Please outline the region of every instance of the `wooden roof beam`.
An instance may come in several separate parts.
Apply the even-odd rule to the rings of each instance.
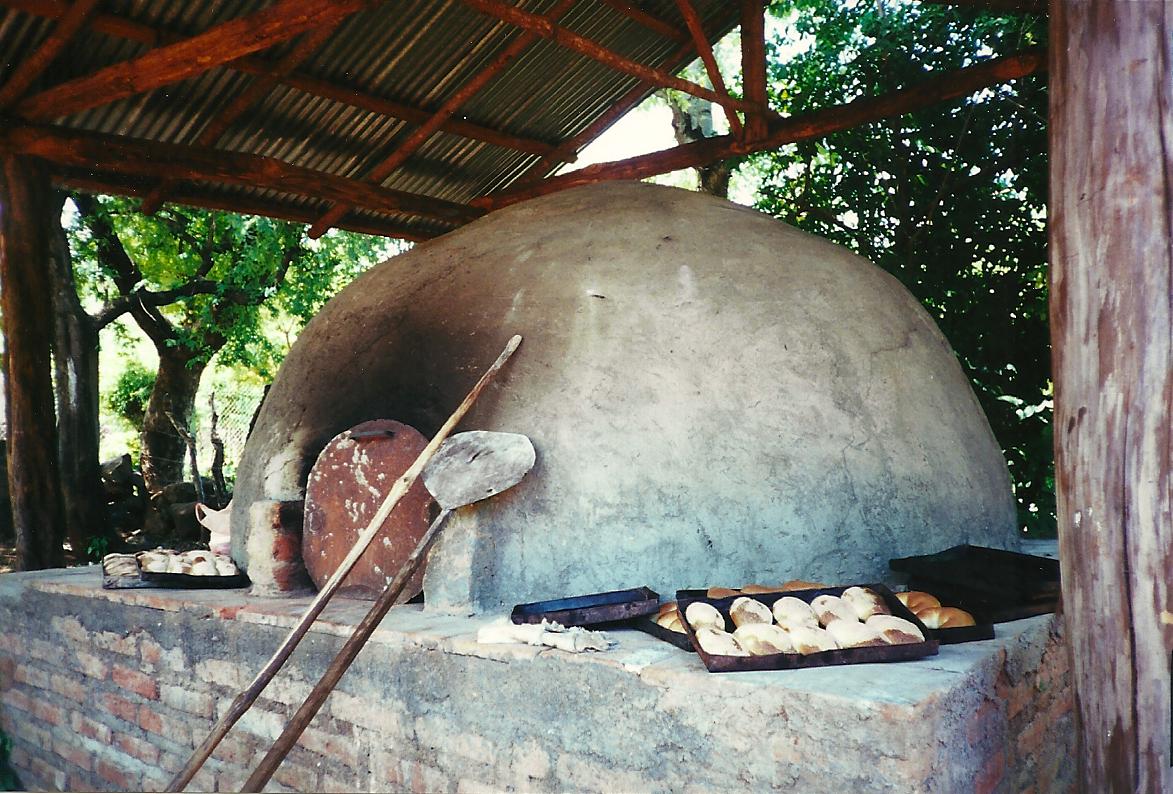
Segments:
[[[731,111],[750,109],[743,101],[726,96],[693,82],[675,76],[665,71],[636,62],[543,17],[526,11],[499,0],[462,0],[465,4],[477,11],[525,29],[614,69],[662,87],[675,89],[719,104]]]
[[[282,57],[268,73],[257,76],[249,86],[239,94],[210,121],[194,141],[197,146],[214,146],[232,124],[257,103],[264,99],[281,78],[288,74],[320,48],[340,24],[342,20],[337,21],[307,34]],[[176,184],[169,179],[160,184],[143,199],[140,210],[149,215],[154,213],[164,201],[168,191]]]
[[[142,55],[48,89],[26,99],[17,105],[16,112],[24,118],[39,121],[70,115],[187,79],[246,55],[266,49],[307,31],[335,23],[374,4],[375,0],[279,0],[274,4],[249,15],[228,21],[194,36],[156,48]]]
[[[60,166],[91,169],[100,162],[106,170],[126,176],[229,184],[329,200],[383,213],[412,215],[453,223],[470,221],[484,212],[464,205],[425,196],[398,191],[294,165],[269,157],[193,146],[129,139],[125,137],[45,126],[15,123],[0,127],[0,152],[36,156]]]
[[[685,21],[697,52],[705,68],[711,84],[716,91],[728,99],[732,98],[725,84],[714,55],[713,49],[698,13],[690,0],[676,0],[676,4]],[[722,103],[732,134],[739,137],[742,133],[742,124],[736,113]]]
[[[767,137],[752,141],[741,141],[728,134],[624,160],[596,164],[534,184],[475,199],[472,205],[494,210],[524,200],[581,185],[616,179],[640,179],[768,149],[803,140],[819,137],[881,119],[900,115],[973,93],[981,89],[1047,70],[1047,55],[1044,48],[1034,48],[1017,54],[993,59],[980,64],[940,74],[911,87],[878,97],[866,97],[820,110],[771,122]]]
[[[432,111],[400,103],[313,77],[294,70],[281,78],[278,83],[312,95],[328,99],[373,113],[421,125],[433,115]],[[440,129],[448,133],[539,156],[545,156],[555,149],[553,145],[544,141],[518,136],[465,120],[449,119]],[[90,29],[107,35],[134,41],[153,47],[184,40],[180,35],[110,14],[96,13],[91,16]],[[0,5],[44,18],[61,19],[71,7],[62,0],[0,0]],[[223,65],[227,68],[254,75],[267,75],[276,68],[275,62],[256,56],[246,56]]]
[[[671,24],[623,0],[600,0],[606,5],[644,27],[668,39],[681,44],[689,44],[691,40],[690,35]]]
[[[45,70],[81,28],[96,6],[98,0],[75,0],[58,19],[57,23],[37,49],[31,55],[20,62],[9,79],[0,89],[0,111],[7,108],[22,97],[33,83]]]
[[[538,35],[527,32],[517,37],[498,54],[489,64],[455,91],[430,118],[410,135],[390,154],[368,172],[364,180],[373,183],[380,183],[405,162],[448,119],[537,40]],[[340,203],[328,209],[309,229],[310,238],[317,238],[348,211],[351,207]],[[574,5],[577,0],[562,0],[543,18],[552,21],[557,19]]]
[[[168,197],[168,203],[272,218],[309,225],[318,216],[318,211],[243,195],[230,195],[197,186],[179,185]],[[151,192],[151,186],[140,181],[121,179],[114,176],[67,170],[53,173],[52,181],[63,188],[96,194],[143,198]],[[412,229],[391,219],[375,218],[351,214],[339,220],[335,227],[364,234],[415,241],[422,241],[437,236]]]

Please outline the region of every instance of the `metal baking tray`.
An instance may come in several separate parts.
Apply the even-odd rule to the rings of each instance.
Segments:
[[[231,576],[198,576],[187,574],[151,572],[140,571],[137,575],[112,576],[107,574],[103,563],[103,589],[114,589],[165,588],[176,589],[229,589],[249,586],[252,582],[243,571]]]
[[[1059,600],[1060,576],[1058,560],[972,545],[960,545],[935,554],[892,559],[888,562],[891,569],[909,574],[909,589],[929,591],[944,603],[957,606],[994,623],[1000,623],[1055,611]]]
[[[537,623],[547,620],[567,627],[584,626],[626,621],[656,612],[659,607],[659,594],[646,587],[614,591],[515,605],[510,617],[514,624]]]
[[[633,627],[640,630],[690,653],[696,652],[687,634],[672,631],[659,625],[654,621],[654,614],[642,617],[632,622]]]
[[[677,601],[688,636],[696,652],[710,672],[730,672],[798,669],[836,665],[860,664],[912,660],[938,654],[939,641],[931,638],[919,643],[833,650],[810,654],[779,654],[743,657],[738,656],[710,655],[702,649],[696,639],[694,629],[684,616],[689,604],[699,600],[708,603],[720,610],[730,626],[729,607],[738,596],[732,596],[716,599],[693,595],[706,591],[684,590],[677,592]],[[756,594],[749,596],[771,607],[775,601],[785,596],[793,596],[808,602],[823,594],[840,595],[852,584],[834,587],[809,590]],[[928,630],[883,584],[859,584],[881,596],[893,615],[911,621],[929,638]]]

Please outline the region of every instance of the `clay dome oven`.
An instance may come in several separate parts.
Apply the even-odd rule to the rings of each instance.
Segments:
[[[990,428],[948,344],[915,299],[893,278],[844,249],[745,208],[700,194],[639,183],[613,183],[575,189],[510,207],[375,267],[330,301],[297,341],[271,389],[239,468],[234,515],[234,553],[260,587],[272,586],[259,555],[272,553],[274,526],[261,506],[301,499],[309,468],[326,441],[347,427],[375,417],[399,420],[431,436],[513,332],[526,340],[502,377],[482,398],[461,427],[525,433],[537,447],[538,465],[518,488],[455,514],[430,559],[424,586],[429,608],[476,610],[538,599],[646,584],[664,594],[681,587],[801,578],[845,582],[884,577],[888,559],[970,542],[1012,548],[1017,541],[1008,472]]]

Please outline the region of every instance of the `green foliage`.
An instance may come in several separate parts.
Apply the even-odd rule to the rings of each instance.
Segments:
[[[10,755],[12,747],[12,740],[0,729],[0,791],[17,791],[21,789],[21,784],[10,764]]]
[[[146,405],[154,385],[156,375],[134,359],[127,361],[126,368],[119,377],[113,391],[106,396],[107,406],[116,414],[127,421],[134,429],[141,429]]]
[[[967,98],[752,157],[748,165],[762,178],[758,207],[788,222],[848,246],[897,277],[919,299],[948,337],[972,382],[1010,465],[1022,527],[1032,534],[1054,533],[1054,510],[1049,357],[1046,290],[1046,79],[1034,77],[986,90]],[[838,0],[785,0],[771,3],[771,11],[786,24],[770,45],[771,104],[792,115],[852,100],[860,95],[884,95],[942,72],[1045,42],[1046,21],[1033,18],[1007,18],[904,0],[842,3]],[[780,53],[797,53],[783,63]]]
[[[106,555],[109,551],[110,539],[105,536],[95,536],[90,538],[86,548],[86,558],[94,562],[100,562]]]

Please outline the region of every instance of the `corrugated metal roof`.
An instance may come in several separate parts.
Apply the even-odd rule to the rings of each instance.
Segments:
[[[361,11],[339,24],[327,41],[297,67],[294,74],[431,112],[480,72],[524,31],[473,10],[459,0],[392,0]],[[418,124],[331,99],[278,83],[218,138],[215,148],[271,157],[300,167],[360,180],[416,131]],[[551,146],[578,135],[640,81],[551,41],[539,38],[463,106],[455,118]],[[252,69],[231,63],[171,85],[53,120],[57,126],[167,143],[193,144],[211,121],[256,79],[257,63],[271,65],[298,45],[296,38],[252,56]],[[387,188],[462,203],[509,185],[540,159],[538,155],[440,130],[382,183]],[[106,0],[99,12],[140,25],[134,36],[147,38],[152,30],[172,42],[271,6],[262,0]],[[641,25],[599,0],[578,0],[558,23],[638,63],[674,71],[686,63],[670,62],[682,44]],[[151,47],[143,41],[96,31],[85,26],[43,74],[37,91],[143,55]],[[30,2],[0,0],[0,4],[26,9],[0,11],[0,85],[51,31],[56,21],[32,15]],[[328,202],[272,190],[206,183],[200,190],[313,214],[327,210]],[[721,0],[693,0],[714,41],[737,24],[737,4]],[[645,0],[632,4],[686,31],[673,0]],[[436,222],[404,215],[393,218],[415,233],[430,236],[447,228]],[[518,6],[532,13],[547,13],[558,0],[522,0]],[[392,217],[357,208],[352,218]],[[103,163],[93,163],[93,173],[101,178]]]

